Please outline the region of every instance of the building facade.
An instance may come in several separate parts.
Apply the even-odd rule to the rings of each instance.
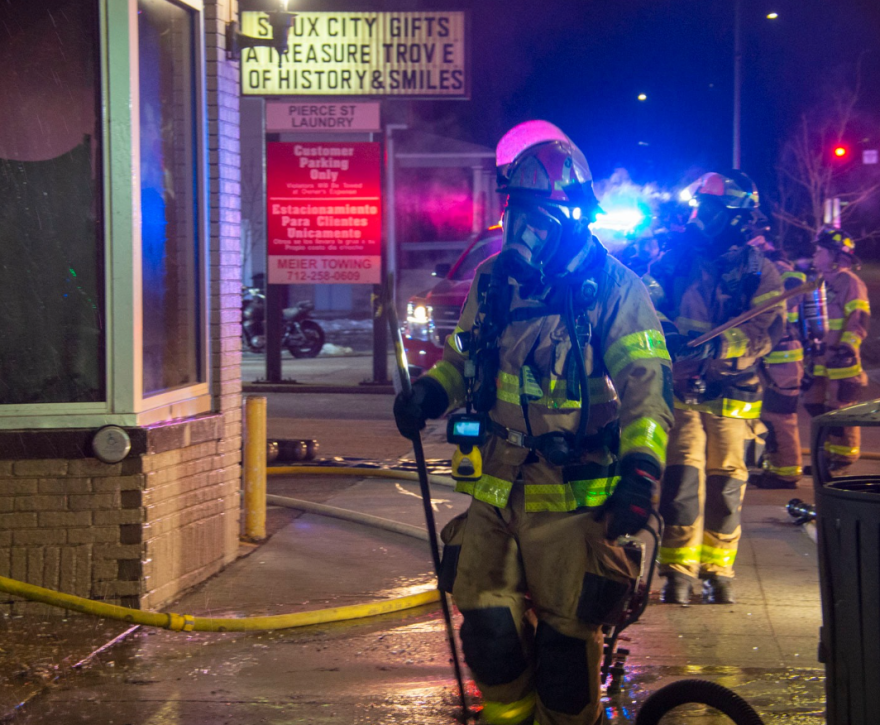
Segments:
[[[233,0],[34,0],[0,7],[0,19],[11,42],[0,43],[0,108],[0,343],[0,575],[92,599],[141,608],[159,608],[234,559],[238,550],[241,470],[240,291],[240,173],[238,63],[227,59],[224,31],[238,11]],[[0,607],[18,612],[41,607],[0,595]]]

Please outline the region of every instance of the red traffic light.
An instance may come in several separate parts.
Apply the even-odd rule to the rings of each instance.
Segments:
[[[833,150],[834,156],[838,158],[843,158],[847,155],[848,151],[847,147],[842,145],[838,145]]]

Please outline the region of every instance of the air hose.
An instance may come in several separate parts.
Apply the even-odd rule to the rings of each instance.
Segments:
[[[665,715],[678,706],[691,703],[708,705],[723,713],[737,725],[764,725],[763,721],[754,709],[741,697],[732,691],[717,683],[705,680],[693,679],[686,679],[677,681],[665,686],[653,693],[642,706],[636,718],[635,725],[658,725]]]

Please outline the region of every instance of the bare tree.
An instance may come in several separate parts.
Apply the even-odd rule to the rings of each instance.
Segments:
[[[866,220],[861,212],[868,202],[876,200],[880,191],[880,179],[877,174],[866,173],[854,159],[836,163],[832,150],[857,134],[859,138],[865,136],[866,120],[859,115],[856,108],[859,97],[859,73],[857,68],[855,88],[839,87],[827,96],[828,100],[821,108],[802,115],[798,127],[784,146],[777,169],[778,181],[778,202],[773,212],[780,225],[780,238],[783,244],[795,229],[811,236],[824,225],[826,201],[837,197],[841,204],[841,226],[853,234],[855,241],[880,237],[880,219]],[[857,220],[860,224],[848,224]]]

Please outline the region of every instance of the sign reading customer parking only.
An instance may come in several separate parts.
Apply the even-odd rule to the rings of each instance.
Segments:
[[[266,143],[267,161],[267,187],[268,283],[273,284],[310,283],[341,284],[380,284],[381,255],[381,164],[379,144],[365,142],[279,143]]]
[[[469,81],[466,63],[466,14],[461,11],[425,11],[421,12],[297,12],[289,30],[287,49],[280,58],[274,47],[244,48],[241,55],[241,87],[243,95],[385,96],[468,98]],[[272,30],[266,12],[242,12],[242,31],[245,36],[272,39]]]

